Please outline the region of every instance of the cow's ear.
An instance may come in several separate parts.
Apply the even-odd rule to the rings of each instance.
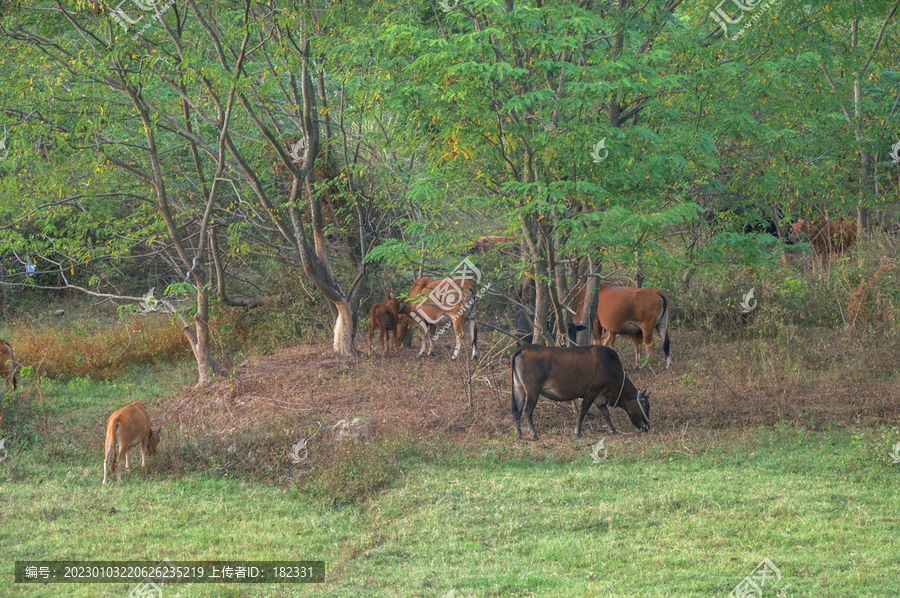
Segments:
[[[391,300],[388,297],[384,296],[383,297],[383,302],[388,302]]]

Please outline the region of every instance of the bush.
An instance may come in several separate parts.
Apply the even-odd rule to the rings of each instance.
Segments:
[[[68,379],[73,378],[112,379],[122,375],[130,364],[162,359],[173,360],[186,357],[190,350],[179,325],[160,317],[135,317],[116,325],[77,323],[69,328],[54,326],[17,325],[7,339],[13,347],[17,366],[32,366],[37,374],[57,378]]]

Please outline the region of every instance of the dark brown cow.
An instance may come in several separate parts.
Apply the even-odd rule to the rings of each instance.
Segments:
[[[465,279],[448,279],[434,280],[424,277],[415,281],[401,312],[410,317],[421,330],[423,338],[420,351],[416,356],[434,355],[433,341],[437,331],[437,324],[446,327],[452,325],[457,339],[456,347],[451,359],[456,360],[468,332],[472,339],[472,360],[477,359],[477,327],[475,323],[477,291],[471,280]]]
[[[11,346],[6,340],[0,340],[0,376],[7,382],[11,382],[14,390],[17,388],[17,375],[14,354]]]
[[[368,339],[370,348],[374,334],[374,330],[378,328],[380,332],[380,342],[384,353],[386,353],[392,330],[396,334],[396,330],[398,326],[399,314],[402,308],[403,302],[400,298],[393,298],[383,297],[383,302],[373,305],[370,311],[370,321]]]
[[[505,245],[508,246],[516,243],[516,237],[512,236],[484,236],[474,242],[470,247],[468,251],[469,254],[482,254],[492,250],[497,247]]]
[[[595,342],[614,348],[614,343],[617,335],[628,336],[634,344],[635,354],[635,367],[639,367],[643,348],[642,343],[648,347],[648,356],[655,343],[653,332],[657,331],[663,341],[663,351],[667,358],[667,368],[673,363],[668,333],[669,317],[668,301],[666,295],[657,289],[612,286],[600,283],[599,287],[597,313],[594,323],[593,334]],[[604,328],[608,333],[607,343],[603,343],[602,332]]]
[[[640,430],[649,431],[650,391],[641,391],[627,378],[618,355],[611,349],[601,346],[578,347],[568,348],[526,345],[516,350],[511,359],[512,409],[517,435],[521,437],[520,418],[524,411],[532,440],[538,440],[531,417],[540,394],[554,401],[571,401],[579,398],[583,399],[575,430],[576,437],[583,438],[581,431],[582,422],[591,405],[599,396],[601,410],[612,433],[618,434],[611,421],[607,405],[620,406],[626,410],[632,423]]]
[[[857,239],[857,225],[855,221],[844,221],[842,216],[838,222],[825,219],[819,219],[812,221],[801,219],[792,224],[791,234],[801,236],[813,245],[813,264],[824,268],[825,263],[831,254],[840,254],[850,249]]]

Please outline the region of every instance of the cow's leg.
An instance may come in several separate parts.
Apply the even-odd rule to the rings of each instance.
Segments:
[[[583,420],[591,405],[594,401],[598,393],[593,393],[584,397],[582,401],[580,413],[576,423],[575,434],[579,439],[583,438],[581,430]]]
[[[607,346],[614,349],[614,344],[617,336],[618,335],[610,330],[607,331],[606,346]]]
[[[128,460],[128,450],[130,447],[120,443],[118,457],[116,461],[116,471],[117,481],[121,482],[122,471],[123,467],[127,470],[130,471]]]
[[[602,404],[600,407],[606,421],[608,427],[612,433],[612,434],[616,435],[621,434],[614,427],[611,420],[608,408],[606,404]]]
[[[603,328],[598,318],[595,318],[592,328],[592,337],[595,344],[603,345]]]
[[[111,465],[113,471],[116,467],[116,450],[115,441],[113,438],[112,444],[106,447],[106,451],[107,450],[104,462],[104,471],[102,484],[105,484],[107,480],[107,474]]]
[[[421,327],[422,335],[422,342],[421,347],[419,352],[416,356],[416,358],[420,358],[427,355],[427,343],[430,337],[429,330],[430,327],[426,325],[427,326]]]
[[[467,327],[472,340],[472,359],[476,361],[478,357],[477,346],[477,328],[474,319],[468,319],[466,323],[466,327]]]
[[[540,394],[540,389],[536,386],[526,386],[526,404],[524,409],[529,430],[530,431],[532,440],[539,440],[535,430],[532,416]]]
[[[461,318],[452,319],[453,328],[456,339],[456,346],[451,359],[455,361],[459,355],[460,349],[465,340],[465,332],[464,323],[460,322]]]
[[[641,367],[641,359],[644,355],[644,343],[641,335],[631,336],[631,340],[634,344],[634,367],[638,368]],[[650,359],[650,351],[648,348],[647,353],[647,358]],[[653,338],[651,335],[650,339],[652,342]]]
[[[512,409],[515,425],[515,429],[517,437],[521,437],[521,432],[520,419],[524,408],[526,396],[525,388],[521,381],[521,374],[514,363],[515,374],[512,377]]]

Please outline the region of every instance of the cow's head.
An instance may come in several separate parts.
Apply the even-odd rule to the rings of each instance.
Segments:
[[[633,425],[642,431],[649,432],[650,422],[649,418],[650,412],[650,408],[649,397],[651,393],[649,390],[643,390],[637,389],[636,399],[626,402],[626,410]]]
[[[150,433],[150,438],[147,445],[148,454],[153,455],[159,442],[160,438],[160,434],[163,426],[161,424],[155,431],[151,426]]]

